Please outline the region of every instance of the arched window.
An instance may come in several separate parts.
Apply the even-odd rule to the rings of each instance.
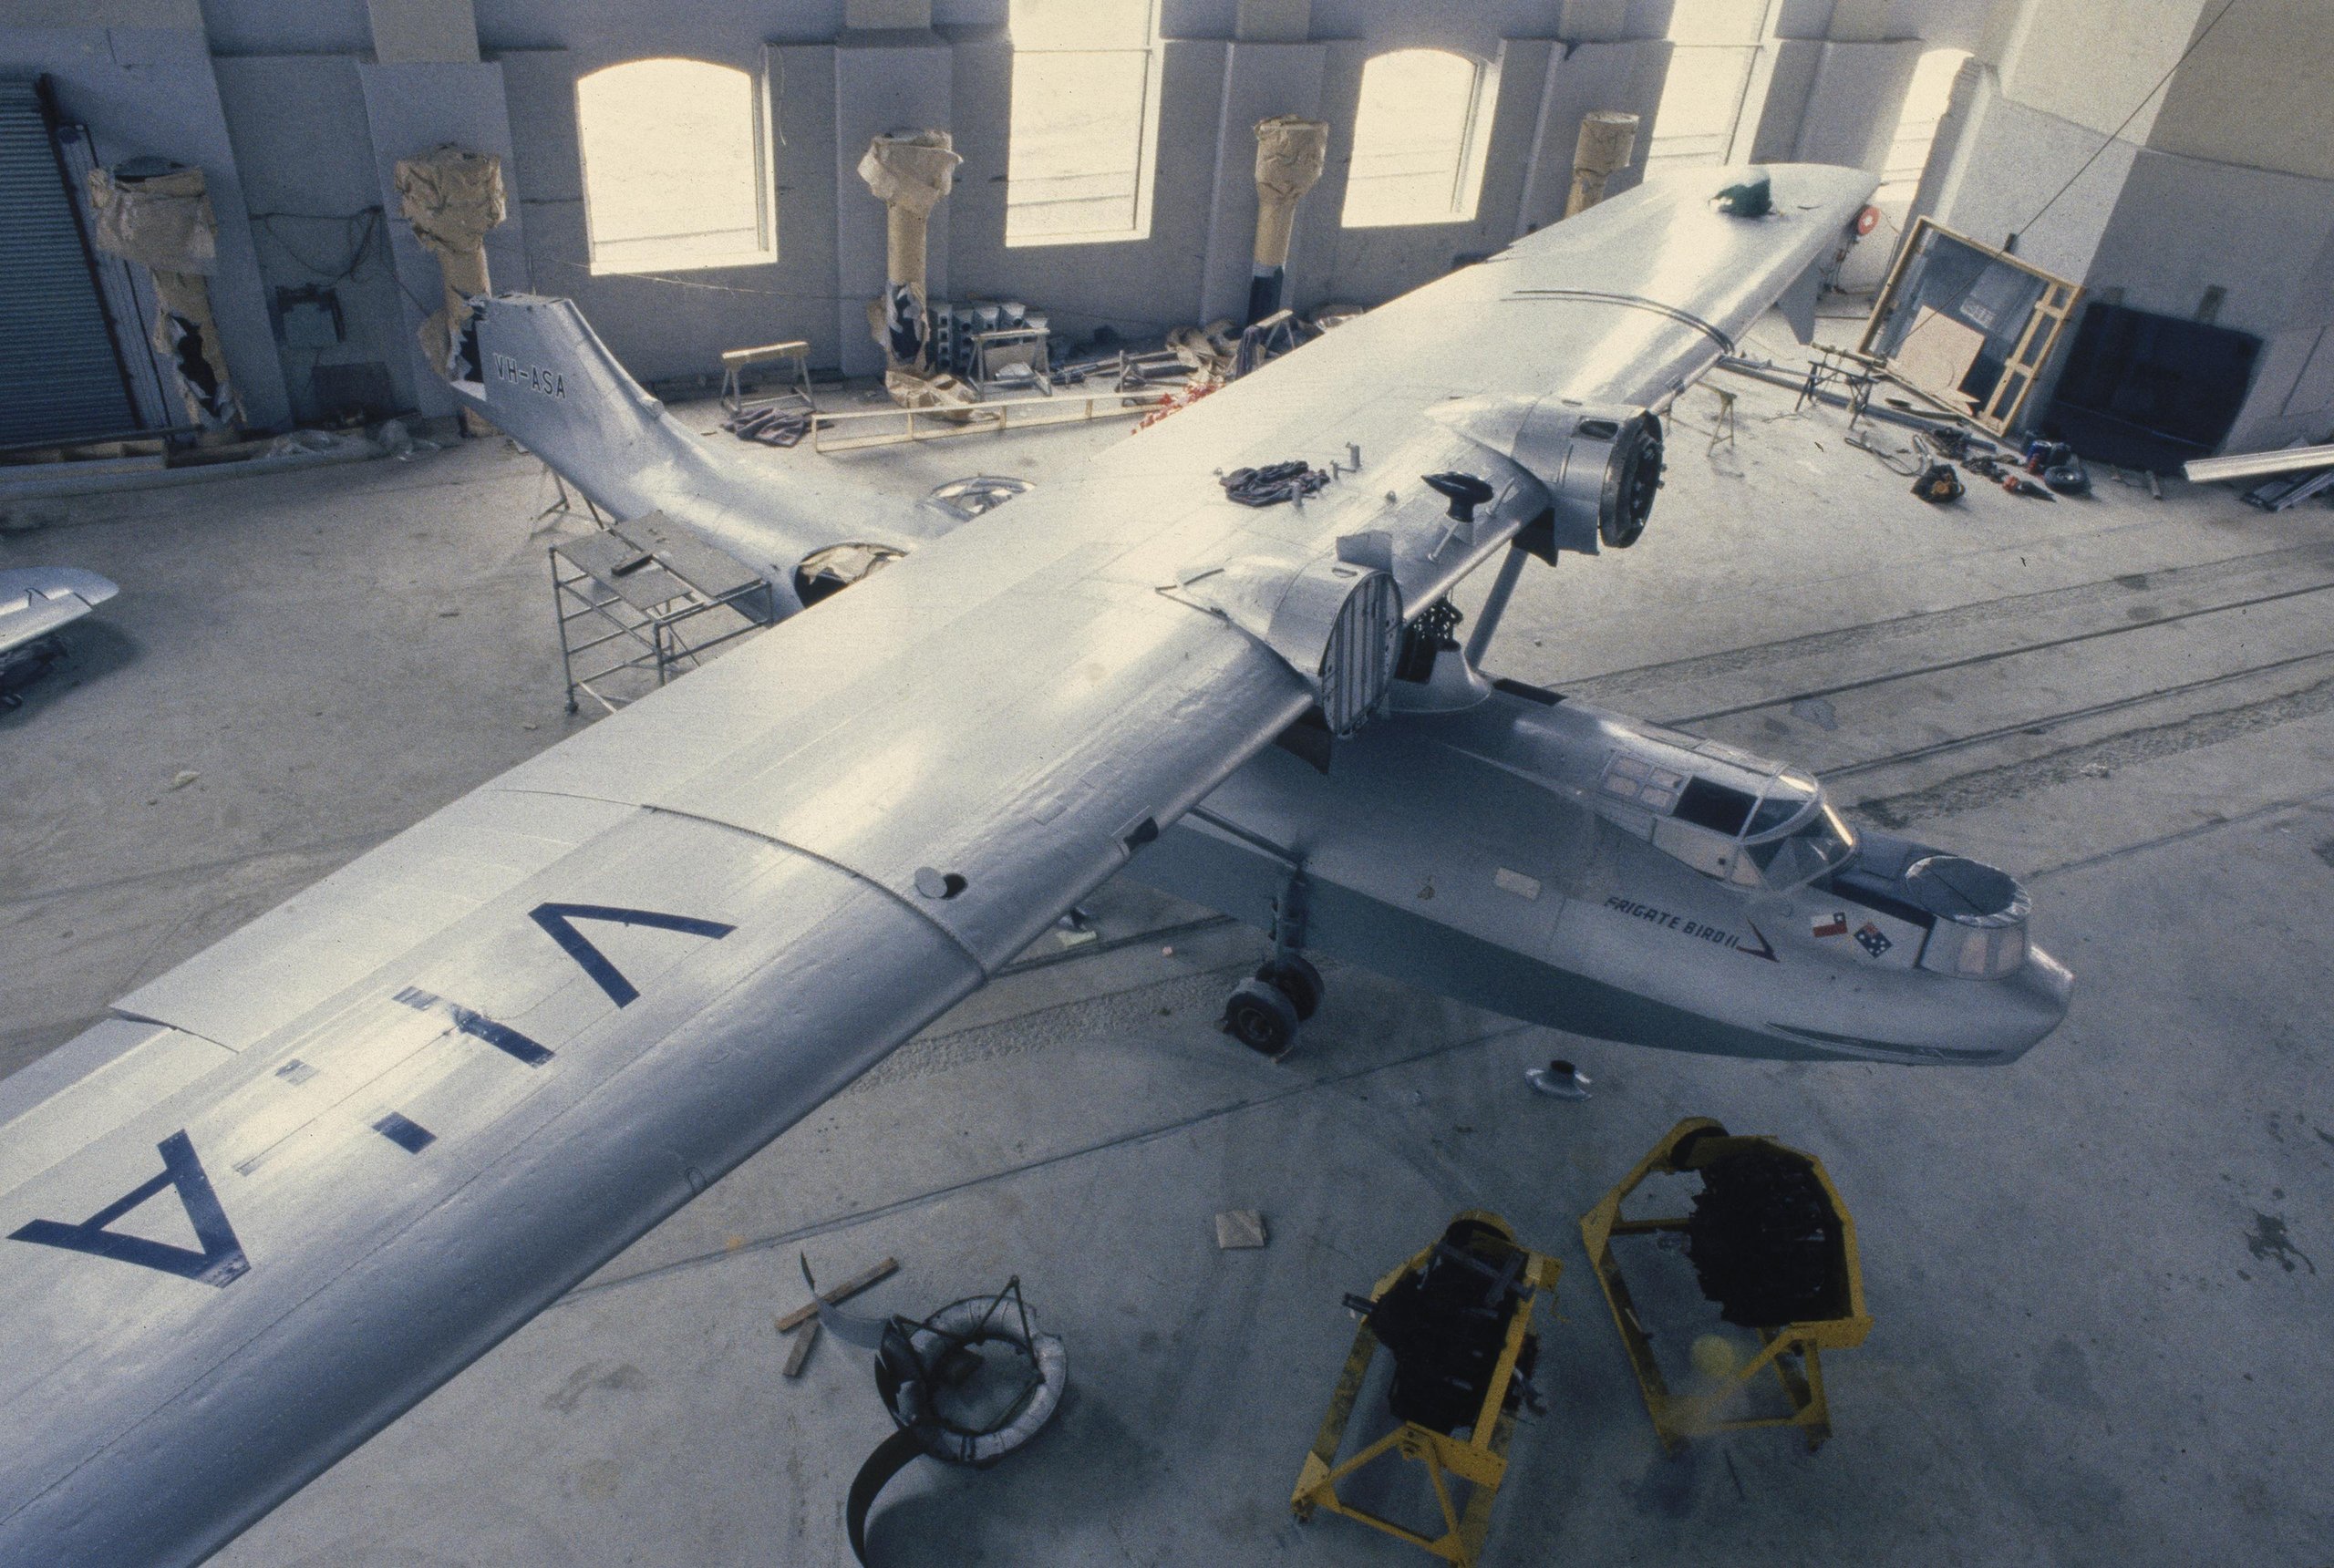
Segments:
[[[1148,237],[1157,133],[1160,61],[1157,0],[1010,0],[1008,21],[1013,47],[1005,243],[1015,246],[1138,240]]]
[[[626,62],[587,74],[577,81],[577,113],[591,270],[600,273],[749,264],[775,260],[766,170],[765,115],[756,78],[744,70],[693,59],[665,57]]]
[[[1961,65],[1970,57],[1967,50],[1942,48],[1925,52],[1916,67],[1906,93],[1897,129],[1888,152],[1876,201],[1910,203],[1916,194]]]
[[[1673,47],[1647,152],[1647,169],[1722,164],[1732,160],[1744,118],[1744,108],[1764,40],[1770,0],[1674,0],[1668,36]]]
[[[1405,49],[1372,57],[1363,69],[1342,218],[1348,228],[1472,222],[1483,175],[1483,155],[1496,86],[1495,76],[1484,64],[1461,55],[1434,49]]]

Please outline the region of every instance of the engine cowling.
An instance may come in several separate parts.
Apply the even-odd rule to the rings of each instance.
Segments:
[[[1560,550],[1596,554],[1602,547],[1627,548],[1640,537],[1662,483],[1663,439],[1659,418],[1645,408],[1599,407],[1554,397],[1482,397],[1448,401],[1430,410],[1432,418],[1521,467],[1545,487],[1552,502],[1546,528],[1518,542],[1551,558]]]

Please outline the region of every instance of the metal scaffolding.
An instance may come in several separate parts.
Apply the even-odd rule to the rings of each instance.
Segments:
[[[549,551],[569,713],[587,696],[611,712],[667,682],[676,674],[696,666],[714,650],[777,619],[769,583],[739,562],[668,524],[660,513],[651,513],[583,537],[553,543]]]

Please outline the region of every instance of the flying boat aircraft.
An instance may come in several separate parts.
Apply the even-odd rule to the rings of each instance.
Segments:
[[[1874,181],[1848,170],[1785,165],[1668,174],[1373,312],[963,527],[927,509],[839,516],[801,506],[703,448],[617,367],[569,302],[520,295],[478,300],[455,347],[456,387],[618,520],[657,513],[755,566],[793,618],[454,802],[116,1006],[111,1016],[0,1088],[0,1299],[15,1332],[0,1373],[0,1563],[192,1563],[207,1555],[984,982],[1103,880],[1122,871],[1268,929],[1272,956],[1226,1003],[1226,1027],[1258,1050],[1286,1050],[1321,994],[1307,952],[1337,954],[1466,1001],[1597,1037],[1744,1056],[1937,1063],[2011,1059],[2064,1015],[2071,977],[2026,939],[2027,897],[2009,875],[1924,845],[1851,828],[1804,772],[1479,671],[1499,616],[1528,561],[1627,546],[1644,528],[1659,483],[1661,411],[1837,248]],[[1239,505],[1217,477],[1299,458],[1323,480],[1273,505]],[[1447,596],[1495,557],[1500,576],[1464,646]],[[1734,216],[1714,194],[1764,177],[1772,211]]]

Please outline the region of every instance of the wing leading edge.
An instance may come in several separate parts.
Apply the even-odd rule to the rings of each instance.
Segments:
[[[67,1047],[106,1064],[0,1130],[0,1300],[17,1330],[0,1390],[15,1418],[0,1435],[0,1563],[197,1561],[413,1403],[971,989],[1323,693],[1302,600],[1341,571],[1383,573],[1412,614],[1509,538],[1542,502],[1528,470],[1419,414],[1458,390],[1645,399],[1714,358],[1708,330],[1738,332],[1830,242],[1871,184],[1846,171],[1776,168],[1780,222],[1728,229],[1678,189],[1656,184],[1383,310],[1107,454],[1079,480],[1038,490],[504,776],[120,1004],[121,1017]],[[1351,432],[1376,453],[1315,504],[1257,514],[1226,504],[1210,472]],[[1673,314],[1591,297],[1599,233],[1660,243]],[[1461,537],[1419,477],[1456,462],[1489,475],[1499,498]],[[1299,366],[1326,347],[1325,365],[1403,347],[1395,382]],[[1563,300],[1510,300],[1525,287],[1573,287]]]

